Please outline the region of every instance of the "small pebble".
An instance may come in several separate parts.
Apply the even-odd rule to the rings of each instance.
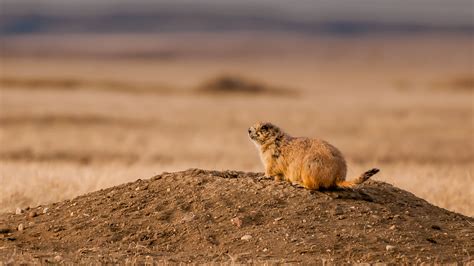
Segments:
[[[33,218],[39,215],[37,213],[36,211],[31,211],[28,216],[31,218]]]
[[[21,224],[23,223],[19,224],[17,229],[19,230],[17,231],[23,231],[25,228],[23,224]]]
[[[386,248],[387,251],[391,251],[395,249],[396,247],[392,245],[387,245]]]
[[[184,216],[182,219],[183,222],[189,222],[195,219],[196,215],[195,214],[191,212],[192,213],[189,213],[185,215]]]
[[[394,225],[393,225],[388,229],[393,230],[397,227]]]
[[[18,215],[23,213],[24,211],[20,208],[16,208],[15,214],[17,214]]]
[[[45,214],[48,212],[49,208],[47,208],[47,207],[43,209],[42,213]]]
[[[54,260],[58,262],[62,261],[63,260],[62,256],[58,255],[54,257]]]
[[[253,238],[252,237],[251,235],[245,235],[241,237],[241,240],[243,240],[247,241]]]
[[[239,228],[241,227],[243,222],[242,221],[239,217],[235,217],[231,219],[231,223]]]

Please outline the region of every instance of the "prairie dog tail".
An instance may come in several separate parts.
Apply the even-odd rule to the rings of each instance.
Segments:
[[[349,181],[341,181],[336,183],[337,186],[340,187],[344,188],[345,187],[353,187],[359,184],[361,184],[367,180],[372,176],[379,172],[379,169],[375,168],[374,168],[365,172],[358,177],[353,180]]]

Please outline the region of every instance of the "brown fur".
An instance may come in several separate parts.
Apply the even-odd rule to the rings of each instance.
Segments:
[[[285,180],[304,187],[311,190],[328,189],[338,187],[352,187],[364,182],[379,171],[375,168],[367,171],[358,177],[350,181],[345,181],[347,170],[345,159],[339,150],[325,141],[318,139],[313,139],[301,137],[293,137],[287,134],[276,126],[270,123],[258,123],[248,129],[249,135],[259,149],[261,158],[265,168],[265,175],[274,177],[277,180]]]

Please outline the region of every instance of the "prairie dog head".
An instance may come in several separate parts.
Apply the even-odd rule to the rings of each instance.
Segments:
[[[278,143],[279,141],[285,134],[280,128],[268,122],[259,122],[254,125],[248,129],[248,133],[253,142],[258,146],[266,145],[272,143]]]

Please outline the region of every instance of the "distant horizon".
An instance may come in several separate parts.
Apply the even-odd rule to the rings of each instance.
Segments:
[[[0,34],[36,33],[49,32],[67,33],[108,32],[114,33],[119,32],[220,31],[246,30],[267,31],[283,31],[311,33],[355,34],[377,32],[407,32],[440,31],[474,32],[473,18],[474,14],[473,2],[464,0],[455,0],[448,3],[441,0],[413,0],[409,5],[393,0],[358,0],[335,3],[328,1],[301,1],[296,4],[281,0],[267,1],[244,0],[236,2],[223,2],[215,0],[187,1],[162,0],[158,1],[137,0],[133,1],[119,0],[103,0],[99,2],[88,0],[71,0],[66,2],[58,0],[0,0],[1,9]]]
[[[0,0],[0,34],[36,33],[47,32],[73,33],[90,32],[146,32],[181,31],[221,31],[244,30],[271,31],[292,31],[308,33],[325,33],[352,34],[376,32],[458,31],[470,33],[474,32],[474,3],[469,0],[454,0],[447,3],[442,0],[414,0],[408,4],[393,0],[361,0],[333,2],[327,1],[300,1],[296,4],[281,0],[263,0],[259,1],[249,0],[226,2],[211,0],[192,1],[188,0],[173,1],[169,0],[150,1],[146,0],[103,0],[99,2],[88,0],[71,0],[67,1],[53,0]]]
[[[217,0],[202,0],[198,1],[188,0],[160,0],[156,1],[144,0],[103,0],[99,2],[91,0],[0,0],[2,7],[2,15],[12,13],[26,14],[31,13],[57,15],[59,11],[67,14],[98,15],[110,12],[114,13],[127,11],[132,13],[154,11],[165,11],[179,13],[198,14],[219,14],[223,16],[232,16],[238,14],[244,14],[256,17],[278,17],[298,21],[312,22],[334,20],[363,21],[369,21],[385,23],[398,23],[430,25],[434,26],[473,25],[474,9],[474,2],[467,0],[452,0],[448,2],[441,0],[413,0],[409,3],[393,0],[359,0],[334,2],[321,0],[315,1],[299,1],[295,3],[282,0],[241,0],[233,2],[224,2]]]

